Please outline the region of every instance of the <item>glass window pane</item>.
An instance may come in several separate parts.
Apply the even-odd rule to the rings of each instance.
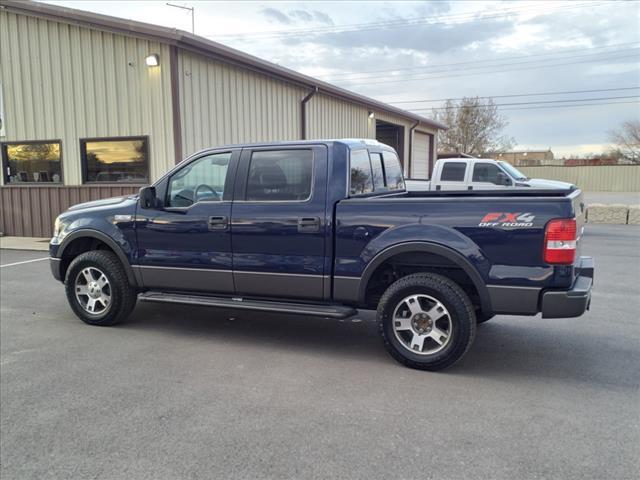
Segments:
[[[5,172],[8,183],[22,183],[26,182],[47,183],[59,183],[62,181],[61,170],[61,153],[60,142],[27,142],[21,143],[2,144],[2,147],[5,164]]]
[[[405,188],[404,183],[401,164],[396,154],[392,152],[385,151],[383,153],[387,187],[392,190],[401,190]]]
[[[487,163],[477,163],[474,165],[473,176],[473,182],[479,182],[492,183],[497,185],[501,184],[498,179],[498,174],[503,172],[495,165]]]
[[[146,138],[138,138],[108,139],[95,139],[81,141],[81,152],[85,168],[85,182],[116,182],[144,183],[148,182],[148,148]]]
[[[367,150],[355,150],[351,152],[350,183],[350,194],[354,195],[359,194],[369,193],[373,191],[373,187],[371,166]]]
[[[371,162],[372,166],[372,176],[374,188],[375,191],[381,190],[385,190],[385,182],[383,166],[382,161],[382,155],[379,153],[370,153]]]
[[[299,150],[256,151],[252,154],[246,188],[246,200],[257,201],[301,201],[306,200],[310,197],[311,191],[313,160],[313,153],[311,149]]]
[[[182,168],[171,177],[168,190],[168,206],[173,207],[187,207],[199,201],[221,201],[224,195],[226,175],[231,157],[231,152],[208,155],[192,162]]]
[[[451,181],[460,182],[464,181],[465,174],[466,168],[466,163],[458,162],[446,162],[442,170],[440,181]]]

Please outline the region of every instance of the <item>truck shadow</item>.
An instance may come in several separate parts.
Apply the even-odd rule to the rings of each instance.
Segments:
[[[637,388],[640,384],[640,369],[631,366],[639,357],[630,342],[609,343],[604,353],[601,338],[587,329],[574,327],[568,324],[537,324],[545,321],[537,318],[498,317],[479,327],[474,345],[462,361],[445,371],[437,374],[451,378],[476,377],[527,381],[533,377],[573,384],[588,382],[593,385],[627,388]],[[159,331],[168,335],[193,336],[219,342],[277,350],[294,351],[317,354],[319,361],[325,356],[372,361],[390,367],[404,368],[395,362],[386,352],[379,336],[374,312],[362,312],[355,319],[339,320],[257,312],[247,312],[187,306],[140,304],[128,321],[118,328]]]

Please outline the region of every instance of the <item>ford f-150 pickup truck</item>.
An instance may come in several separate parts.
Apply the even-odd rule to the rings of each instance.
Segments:
[[[567,189],[573,187],[569,183],[551,180],[528,178],[508,162],[470,157],[438,159],[433,170],[433,174],[431,180],[406,179],[405,183],[407,190],[414,191],[447,190],[483,190],[504,189],[508,188],[517,189],[535,188],[540,189]]]
[[[55,278],[64,282],[68,302],[77,316],[90,325],[112,325],[128,317],[138,300],[287,313],[343,319],[355,315],[357,309],[376,309],[383,343],[394,358],[413,369],[440,370],[461,359],[473,342],[477,325],[497,314],[573,317],[582,315],[589,306],[594,268],[592,258],[579,256],[584,210],[581,191],[572,187],[566,190],[406,192],[400,162],[393,148],[370,140],[332,140],[243,145],[211,149],[192,155],[138,195],[90,202],[72,207],[57,218],[50,245],[51,269]]]

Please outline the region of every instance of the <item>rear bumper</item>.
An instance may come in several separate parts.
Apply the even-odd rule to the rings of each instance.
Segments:
[[[541,300],[541,309],[543,318],[568,318],[581,316],[590,307],[591,295],[594,273],[594,262],[592,257],[581,257],[580,260],[578,275],[571,289],[559,291],[555,290],[549,290],[542,293]]]

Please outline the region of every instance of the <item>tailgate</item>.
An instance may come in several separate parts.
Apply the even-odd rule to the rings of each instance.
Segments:
[[[586,215],[586,207],[584,200],[583,192],[578,189],[570,195],[571,200],[576,222],[577,233],[576,252],[575,272],[578,276],[581,251],[581,243],[583,234]]]

